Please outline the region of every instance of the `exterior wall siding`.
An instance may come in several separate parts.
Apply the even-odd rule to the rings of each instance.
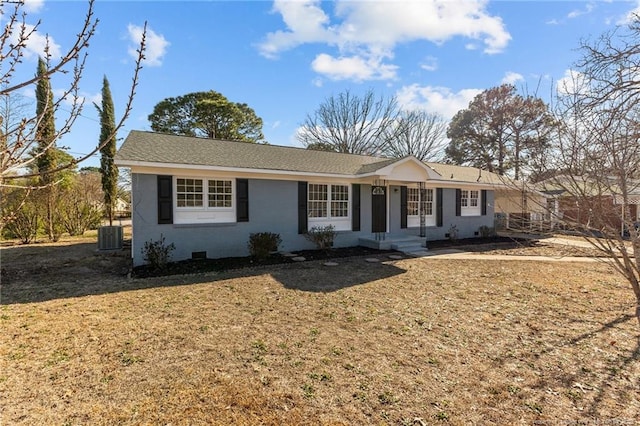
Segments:
[[[291,251],[316,248],[313,244],[297,232],[297,211],[298,207],[297,194],[297,181],[286,181],[259,179],[249,179],[249,222],[241,222],[210,224],[157,224],[157,180],[156,175],[132,173],[132,204],[133,208],[132,223],[133,228],[132,245],[132,254],[134,266],[145,264],[142,249],[147,241],[157,241],[163,236],[167,244],[174,243],[176,247],[172,254],[172,261],[191,259],[193,252],[206,252],[208,258],[217,258],[243,256],[249,255],[248,244],[250,233],[271,232],[280,234],[282,241],[280,251]],[[338,233],[335,242],[335,247],[346,247],[358,245],[358,237],[370,235],[371,223],[370,215],[371,203],[371,186],[361,185],[361,231],[357,232],[346,231]]]
[[[290,251],[316,248],[302,235],[298,234],[298,218],[297,181],[249,179],[249,222],[241,222],[210,224],[158,224],[157,211],[157,175],[132,173],[132,223],[133,227],[132,252],[134,266],[145,264],[142,249],[147,241],[157,241],[163,236],[167,244],[174,243],[176,247],[172,254],[172,260],[190,259],[193,252],[206,252],[208,259],[249,255],[247,244],[251,233],[264,232],[278,233],[283,240],[279,250]],[[487,214],[483,216],[455,216],[455,188],[444,188],[443,193],[443,227],[426,227],[427,240],[444,240],[452,225],[458,229],[458,238],[474,237],[480,226],[493,226],[494,208],[494,191],[487,191]],[[336,247],[357,246],[359,237],[371,237],[371,185],[361,184],[361,230],[357,232],[348,231],[338,232],[335,242]],[[388,190],[388,236],[419,235],[419,227],[401,229],[400,224],[400,186],[390,186]]]
[[[430,241],[446,239],[451,227],[455,226],[458,232],[458,238],[472,238],[478,236],[476,233],[481,226],[494,227],[494,191],[487,191],[487,210],[486,215],[472,216],[456,216],[456,192],[455,188],[443,188],[443,227],[431,226],[426,226],[426,240]],[[400,226],[400,186],[390,186],[389,234],[393,236],[414,236],[419,235],[419,227],[411,227],[403,229]]]

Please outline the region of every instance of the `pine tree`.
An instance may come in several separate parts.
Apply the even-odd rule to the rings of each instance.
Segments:
[[[109,220],[109,225],[112,225],[114,213],[114,208],[117,196],[117,189],[118,169],[115,165],[114,161],[114,157],[116,153],[116,129],[114,107],[108,80],[106,75],[103,80],[102,97],[102,108],[95,105],[100,116],[101,128],[99,143],[101,155],[101,164],[102,186],[104,194],[104,203],[107,216]]]
[[[55,206],[56,190],[55,186],[56,176],[51,171],[57,167],[57,154],[53,96],[49,76],[47,76],[47,64],[43,59],[39,58],[37,71],[38,81],[36,89],[36,112],[38,119],[36,135],[37,143],[34,155],[38,173],[39,184],[43,186],[44,196],[46,203],[46,228],[49,239],[54,241],[59,236],[55,224]]]

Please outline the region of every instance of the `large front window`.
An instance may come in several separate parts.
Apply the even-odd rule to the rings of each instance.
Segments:
[[[174,192],[175,196],[174,207],[174,224],[222,223],[231,223],[236,221],[235,202],[235,180],[204,177],[175,177],[174,182]]]
[[[194,178],[176,178],[176,204],[178,208],[221,209],[219,208],[228,209],[233,207],[233,186],[231,180],[209,180]]]
[[[419,226],[420,209],[423,208],[426,219],[426,223],[429,227],[435,225],[435,219],[433,218],[434,212],[434,189],[425,189],[421,191],[419,188],[411,188],[411,187],[407,189],[407,204],[408,226],[410,227]]]
[[[349,185],[309,184],[308,191],[308,214],[309,218],[344,218],[349,216]]]

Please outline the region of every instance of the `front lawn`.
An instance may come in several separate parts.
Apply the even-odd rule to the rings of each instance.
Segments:
[[[266,266],[230,271],[129,280],[120,273],[99,272],[75,263],[49,272],[15,274],[3,282],[0,301],[0,417],[2,424],[386,424],[400,425],[441,424],[555,424],[601,422],[634,423],[640,410],[640,329],[633,315],[633,296],[628,286],[603,263],[561,263],[420,259],[393,260],[379,254],[380,263],[368,263],[363,257],[339,259],[338,266],[323,266],[322,261]]]

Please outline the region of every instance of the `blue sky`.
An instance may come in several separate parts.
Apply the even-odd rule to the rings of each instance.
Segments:
[[[633,11],[640,10],[640,2],[606,1],[366,1],[105,1],[97,0],[94,11],[100,22],[90,45],[86,69],[79,88],[86,104],[71,133],[60,141],[75,157],[88,152],[97,144],[100,128],[93,102],[99,102],[103,74],[109,78],[117,115],[123,111],[133,70],[132,50],[145,20],[149,28],[147,60],[142,71],[131,117],[118,135],[122,140],[131,129],[150,130],[147,117],[160,100],[192,92],[216,90],[235,102],[248,103],[264,121],[264,134],[270,144],[299,146],[294,136],[298,127],[327,97],[347,90],[359,95],[370,89],[383,96],[396,96],[402,108],[423,109],[450,118],[480,91],[507,82],[548,99],[554,85],[572,73],[580,39],[591,40],[625,22]],[[54,50],[62,52],[70,46],[86,12],[88,3],[77,1],[35,0],[26,3],[27,23],[41,22],[37,36],[28,42],[28,52],[14,80],[35,74],[37,55],[42,52],[44,35],[49,35]],[[55,94],[65,87],[65,78],[56,76],[51,83]],[[25,88],[23,95],[34,99],[35,88]],[[84,165],[99,165],[98,155]]]

